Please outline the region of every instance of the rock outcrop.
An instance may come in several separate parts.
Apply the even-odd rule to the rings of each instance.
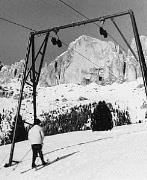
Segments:
[[[120,49],[119,46],[110,41],[102,41],[98,39],[83,35],[76,39],[74,42],[70,43],[68,49],[54,60],[50,64],[46,63],[42,70],[39,82],[41,86],[53,86],[59,84],[69,83],[82,84],[86,85],[92,82],[94,82],[100,85],[112,84],[114,82],[120,83],[124,81],[129,81],[136,80],[137,78],[142,76],[139,61],[136,60],[129,49],[127,54]],[[25,61],[21,59],[21,61],[11,65],[11,66],[4,65],[0,62],[0,84],[11,82],[13,80],[18,81],[22,79],[22,74],[24,69]],[[147,37],[143,36],[139,36],[141,41],[144,54],[147,63]],[[131,45],[132,48],[138,57],[135,40],[133,38]]]
[[[48,65],[47,63],[41,72],[40,83],[43,85],[50,86],[65,83],[88,84],[92,82],[96,82],[98,84],[110,84],[116,81],[123,81],[125,76],[125,69],[124,71],[125,63],[125,53],[120,51],[119,46],[116,46],[113,42],[109,41],[108,42],[99,40],[85,35],[83,35],[70,44],[66,52],[65,52],[59,56],[53,61]]]
[[[139,61],[137,61],[129,49],[128,52],[126,59],[126,80],[129,81],[136,80],[137,78],[142,76],[141,70],[140,66]],[[140,40],[141,42],[144,55],[146,63],[147,65],[147,37],[145,36],[140,36]],[[134,37],[131,43],[131,47],[135,53],[138,58],[138,56],[137,49]]]
[[[20,61],[13,64],[11,66],[7,65],[3,65],[0,71],[0,83],[3,84],[11,82],[12,79],[21,80],[23,71],[24,70],[25,60],[20,60]]]

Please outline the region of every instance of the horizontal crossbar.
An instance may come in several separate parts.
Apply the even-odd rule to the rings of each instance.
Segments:
[[[117,13],[110,15],[108,15],[97,18],[85,20],[78,22],[73,23],[61,26],[55,27],[48,29],[39,31],[31,32],[31,34],[35,35],[39,35],[51,32],[52,31],[56,32],[60,30],[61,29],[66,29],[72,27],[74,27],[87,24],[92,23],[99,21],[100,21],[112,18],[121,16],[133,13],[133,11],[131,10],[127,10],[129,11],[125,11],[123,12]]]

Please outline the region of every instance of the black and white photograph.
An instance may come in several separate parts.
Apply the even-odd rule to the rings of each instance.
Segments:
[[[0,179],[5,180],[122,180],[147,180],[147,19],[147,0],[0,0]]]

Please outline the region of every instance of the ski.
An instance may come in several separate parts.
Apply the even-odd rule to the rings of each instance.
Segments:
[[[58,157],[54,160],[52,161],[47,161],[47,164],[43,165],[41,163],[41,165],[36,167],[35,170],[39,170],[45,167],[46,166],[50,165],[59,160],[61,159]]]
[[[23,171],[21,171],[21,174],[26,173],[32,170],[34,170],[34,171],[42,169],[42,168],[51,164],[59,160],[61,158],[57,157],[55,160],[51,161],[47,160],[46,164],[45,165],[41,164],[35,166],[37,167],[27,169]]]

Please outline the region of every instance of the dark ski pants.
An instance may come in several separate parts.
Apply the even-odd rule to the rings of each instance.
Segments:
[[[38,153],[43,164],[45,162],[44,159],[42,152],[42,145],[40,144],[33,144],[32,147],[33,156],[32,159],[32,165],[35,165],[35,162],[38,155]]]

